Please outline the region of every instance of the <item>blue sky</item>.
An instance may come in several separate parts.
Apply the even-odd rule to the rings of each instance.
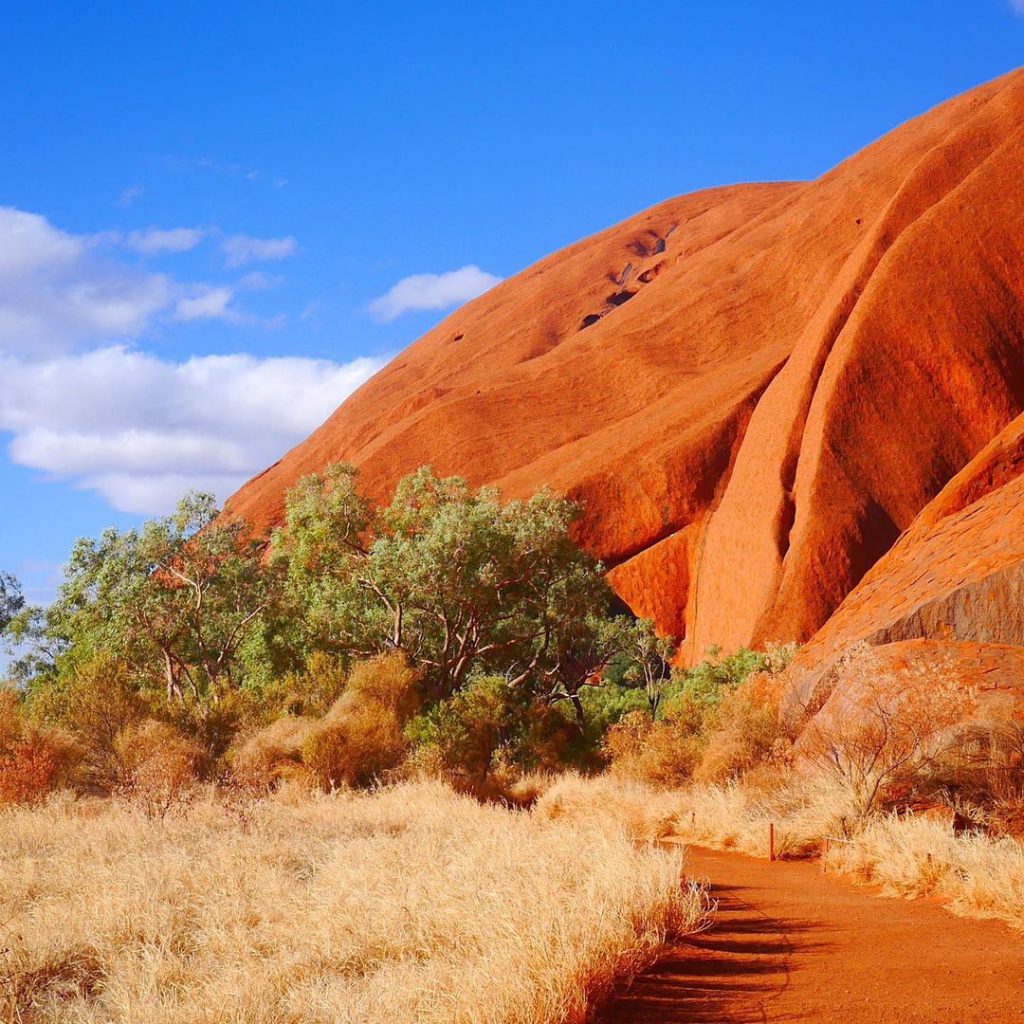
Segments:
[[[557,248],[674,194],[728,182],[816,176],[889,129],[936,103],[1024,63],[1024,0],[947,0],[837,4],[781,2],[402,4],[297,3],[7,3],[0,52],[0,130],[0,489],[0,567],[20,574],[33,598],[46,598],[74,537],[164,510],[186,485],[228,491],[305,435],[367,375],[459,302]]]

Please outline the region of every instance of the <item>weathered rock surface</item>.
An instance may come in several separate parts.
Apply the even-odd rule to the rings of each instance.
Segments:
[[[607,562],[613,586],[636,613],[655,617],[662,630],[684,638],[684,657],[694,660],[709,646],[809,638],[829,623],[809,649],[826,660],[832,645],[859,638],[881,642],[921,636],[1004,643],[1024,643],[1021,505],[1022,432],[1002,434],[1024,407],[1024,75],[1019,71],[957,98],[898,129],[814,182],[730,187],[673,199],[546,259],[463,307],[405,351],[349,399],[316,433],[234,496],[228,506],[263,528],[280,521],[284,491],[303,475],[340,459],[358,464],[369,492],[383,497],[401,475],[424,463],[520,497],[546,484],[585,503],[578,539]]]
[[[795,667],[819,678],[848,646],[861,640],[876,646],[925,637],[955,643],[970,642],[987,645],[1024,645],[1024,475],[1018,475],[1024,463],[1024,415],[1011,422],[931,502],[889,552],[880,559],[800,654]]]

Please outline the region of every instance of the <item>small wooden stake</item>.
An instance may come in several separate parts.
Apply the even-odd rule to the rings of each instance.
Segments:
[[[769,823],[769,862],[775,862],[775,832],[774,823]]]

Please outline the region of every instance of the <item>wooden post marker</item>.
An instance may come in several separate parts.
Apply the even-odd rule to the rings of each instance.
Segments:
[[[776,858],[775,855],[775,832],[774,823],[769,823],[769,861],[774,862]]]

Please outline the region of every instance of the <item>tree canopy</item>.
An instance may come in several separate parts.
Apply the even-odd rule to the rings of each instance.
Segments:
[[[275,555],[287,565],[287,589],[293,605],[304,609],[310,642],[365,657],[398,650],[426,669],[437,697],[451,696],[471,674],[498,672],[515,683],[542,682],[553,692],[561,685],[572,691],[607,659],[594,642],[611,601],[600,565],[573,542],[569,530],[579,511],[573,503],[543,491],[528,500],[502,503],[495,488],[472,489],[461,477],[438,478],[426,467],[400,481],[390,504],[376,509],[356,490],[356,472],[349,466],[338,466],[303,480],[287,495],[285,527],[274,538]]]

